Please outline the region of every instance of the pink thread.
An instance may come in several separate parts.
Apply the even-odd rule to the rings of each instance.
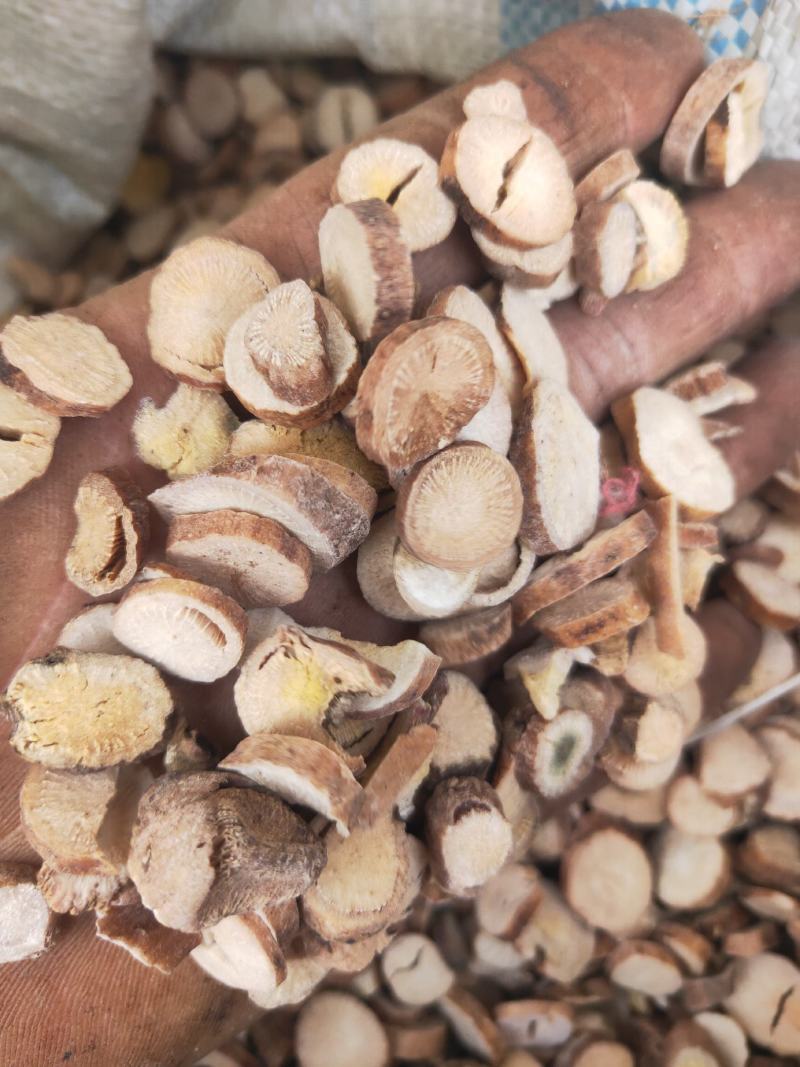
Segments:
[[[608,477],[601,482],[601,498],[600,517],[606,517],[630,514],[637,506],[641,475],[638,469],[631,467],[623,467],[619,477]]]

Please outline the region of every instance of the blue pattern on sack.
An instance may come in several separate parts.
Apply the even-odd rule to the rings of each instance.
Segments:
[[[587,4],[577,0],[500,0],[500,36],[504,49],[516,48],[568,22],[577,20],[587,13]]]

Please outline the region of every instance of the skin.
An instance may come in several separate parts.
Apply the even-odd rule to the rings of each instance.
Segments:
[[[92,916],[64,921],[53,950],[40,960],[5,966],[0,1014],[0,1062],[65,1063],[87,1067],[190,1064],[257,1016],[243,995],[215,984],[187,961],[169,978],[143,968],[117,947],[94,940]],[[398,119],[378,133],[418,142],[438,157],[449,129],[460,119],[460,101],[472,85],[510,77],[522,87],[532,120],[554,137],[576,177],[622,144],[639,151],[660,134],[703,63],[699,39],[679,21],[657,13],[637,11],[605,17],[557,32]],[[86,598],[63,579],[62,561],[73,530],[72,502],[79,479],[89,470],[120,463],[148,491],[160,483],[160,475],[134,459],[129,430],[138,402],[146,395],[163,404],[175,384],[149,360],[145,333],[150,276],[146,274],[76,309],[75,314],[100,326],[117,345],[134,373],[135,387],[121,404],[101,420],[65,420],[48,475],[0,509],[4,549],[0,562],[0,616],[4,621],[0,674],[3,686],[20,663],[47,650],[66,619],[79,609]],[[314,164],[228,228],[227,235],[264,252],[285,279],[319,275],[315,232],[326,207],[341,153]],[[574,390],[588,411],[598,416],[621,389],[662,376],[673,357],[665,355],[663,365],[647,355],[646,344],[628,346],[621,325],[593,347],[588,340],[598,320],[588,320],[582,344],[565,334]],[[308,596],[291,611],[300,622],[339,627],[352,636],[387,642],[406,636],[410,628],[376,616],[359,598],[352,561],[315,580]],[[481,280],[479,261],[463,227],[442,245],[414,258],[421,308],[445,285]],[[224,752],[241,734],[230,704],[229,685],[177,687],[177,700]],[[17,824],[17,794],[26,767],[6,745],[0,751],[0,859],[35,859]],[[785,453],[768,445],[774,411],[763,414],[750,431],[748,488],[766,478]],[[625,323],[643,322],[660,296],[623,297]],[[697,355],[700,333],[680,348],[679,362]],[[747,302],[742,318],[778,297],[771,289],[762,299]],[[716,319],[702,343],[722,335],[729,320]],[[741,663],[735,662],[728,677],[736,684]],[[786,408],[786,394],[773,399]],[[790,175],[800,190],[797,168]]]

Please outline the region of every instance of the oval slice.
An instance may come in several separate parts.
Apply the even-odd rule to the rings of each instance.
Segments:
[[[0,501],[8,499],[23,489],[32,481],[42,476],[48,468],[53,455],[55,442],[61,427],[60,419],[28,401],[16,391],[0,383]]]

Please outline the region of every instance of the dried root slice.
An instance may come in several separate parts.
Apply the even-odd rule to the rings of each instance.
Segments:
[[[757,390],[751,383],[742,378],[732,374],[727,366],[719,361],[707,361],[696,365],[670,379],[664,386],[665,390],[687,402],[697,415],[702,416],[711,414],[728,407],[753,402],[757,396]]]
[[[402,824],[382,819],[371,826],[359,826],[346,838],[326,835],[327,862],[316,883],[303,897],[303,913],[306,923],[326,940],[361,939],[382,930],[400,919],[418,892],[422,877],[422,867],[412,839],[406,835]]]
[[[359,825],[373,825],[377,822],[392,818],[396,812],[400,818],[408,818],[413,811],[413,799],[417,789],[427,775],[437,735],[436,729],[427,723],[418,723],[395,737],[385,752],[368,770],[368,779],[358,820]]]
[[[193,961],[215,980],[231,988],[242,989],[261,995],[269,995],[285,980],[287,971],[286,961],[272,925],[262,911],[231,915],[202,930],[202,941],[191,953]]]
[[[161,777],[141,799],[128,862],[130,875],[144,903],[164,925],[189,932],[213,925],[229,915],[255,911],[296,897],[312,884],[325,864],[325,846],[296,814],[276,797],[248,786],[238,776],[214,771]]]
[[[541,380],[528,393],[512,441],[510,456],[522,483],[524,506],[520,539],[537,553],[550,553],[571,548],[586,539],[595,527],[600,500],[599,434],[570,392],[555,381]]]
[[[660,825],[666,817],[665,802],[665,791],[663,787],[657,787],[648,791],[636,793],[626,791],[612,784],[607,784],[592,794],[589,800],[592,809],[635,826],[650,827]]]
[[[393,331],[377,348],[360,379],[357,396],[356,431],[359,447],[371,458],[394,471],[405,470],[452,442],[458,433],[488,402],[494,385],[494,369],[491,349],[483,334],[469,323],[439,315],[405,324]]]
[[[564,855],[561,871],[563,892],[571,907],[590,924],[618,936],[634,930],[652,903],[653,877],[648,854],[637,840],[623,830],[610,826],[590,833],[571,846]]]
[[[735,500],[734,478],[721,453],[706,439],[698,417],[687,403],[663,391],[649,387],[643,387],[612,404],[613,417],[624,439],[629,459],[640,469],[645,492],[655,497],[673,494],[688,518],[703,519],[727,510]]]
[[[741,903],[752,912],[762,918],[774,919],[779,922],[787,923],[800,917],[800,901],[795,897],[777,890],[756,886],[752,887],[742,887],[739,896]]]
[[[119,874],[105,875],[94,872],[83,873],[65,869],[55,863],[45,862],[39,870],[37,877],[37,884],[50,909],[57,914],[78,915],[86,911],[102,909],[110,904],[124,884],[124,878]]]
[[[11,744],[24,759],[50,767],[66,769],[97,769],[134,761],[147,754],[160,743],[173,708],[171,695],[155,668],[130,656],[79,652],[57,649],[46,656],[29,662],[19,669],[9,683],[4,702],[13,724]]]
[[[469,599],[466,605],[467,610],[480,610],[501,605],[510,600],[521,590],[529,578],[535,562],[535,555],[530,548],[517,542],[481,568],[478,575],[478,582],[476,590]]]
[[[379,1019],[369,1007],[351,994],[335,991],[327,991],[315,994],[303,1007],[298,1018],[295,1034],[295,1049],[300,1067],[352,1067],[357,1064],[361,1067],[387,1067],[391,1060],[388,1036]]]
[[[757,736],[772,760],[772,772],[770,776],[768,791],[763,807],[764,813],[772,818],[790,821],[800,821],[800,735],[795,720],[787,717],[776,717],[758,729]]]
[[[405,240],[399,219],[392,207],[379,198],[332,206],[323,218],[319,230],[319,251],[326,294],[341,311],[358,341],[377,341],[410,318],[414,297],[414,281],[410,250]]]
[[[395,554],[399,541],[395,512],[391,511],[373,524],[368,537],[358,549],[357,576],[361,592],[368,604],[385,617],[406,621],[420,621],[421,616],[409,606],[399,592],[395,578],[394,563]]]
[[[249,993],[250,999],[259,1007],[270,1013],[281,1008],[302,1003],[328,974],[328,967],[322,958],[301,956],[286,958],[287,969],[286,978],[270,995],[255,991]]]
[[[487,270],[492,276],[517,288],[542,290],[553,285],[568,266],[573,254],[574,239],[572,229],[556,242],[535,248],[519,248],[494,239],[478,228],[474,228],[471,235],[481,253]],[[536,305],[544,311],[548,305],[540,301]]]
[[[467,603],[477,586],[479,575],[479,570],[453,571],[423,562],[415,557],[402,543],[398,543],[394,557],[394,575],[397,588],[403,599],[414,612],[424,618],[440,618],[454,614]]]
[[[114,638],[112,630],[113,616],[116,605],[112,603],[101,603],[87,606],[65,623],[60,632],[55,645],[81,652],[96,652],[112,654],[126,653],[127,649]]]
[[[14,316],[0,332],[0,382],[14,390],[31,403],[54,416],[99,416],[114,407],[130,390],[133,379],[116,346],[109,341],[98,327],[61,312],[36,317]]]
[[[513,82],[507,79],[501,79],[491,83],[474,87],[465,97],[462,106],[467,119],[488,115],[493,116],[503,116],[520,121],[527,121],[527,111],[521,89]]]
[[[725,556],[701,548],[691,548],[680,551],[680,575],[683,604],[688,610],[693,612],[697,610],[704,598],[707,585],[710,575],[714,568],[725,561]]]
[[[146,500],[139,489],[119,467],[87,474],[79,485],[74,504],[77,528],[65,560],[66,575],[74,585],[93,596],[102,596],[119,590],[131,581],[141,565],[149,541],[149,514]]]
[[[415,702],[424,698],[432,684],[441,663],[440,659],[419,641],[407,640],[394,645],[385,646],[342,638],[344,643],[393,677],[389,688],[381,688],[373,694],[368,691],[357,692],[346,704],[345,713],[350,720],[369,720],[382,718],[412,706]],[[333,636],[341,638],[334,630]]]
[[[542,898],[541,882],[536,868],[518,863],[512,863],[505,866],[483,884],[476,897],[476,918],[482,931],[495,937],[512,942],[527,924]]]
[[[631,752],[628,744],[621,738],[612,735],[610,742],[602,752],[599,763],[611,782],[619,788],[635,793],[657,789],[665,785],[672,778],[680,760],[680,752],[659,762],[648,762],[640,760]]]
[[[353,694],[365,692],[372,696],[386,695],[395,679],[395,674],[367,658],[349,644],[312,635],[295,626],[279,626],[274,633],[252,648],[242,663],[234,689],[237,712],[247,732],[254,735],[263,730],[309,737],[325,742],[323,726],[335,701],[339,702]]]
[[[607,300],[620,295],[626,288],[633,270],[637,251],[638,230],[637,216],[630,204],[622,200],[589,203],[583,210],[575,228],[575,247],[574,254],[576,279],[589,292]]]
[[[760,787],[767,779],[771,772],[771,763],[767,753],[756,737],[740,724],[735,724],[702,740],[699,750],[698,773],[700,783],[704,791],[710,795],[725,800],[737,799]]]
[[[630,647],[629,634],[622,632],[592,644],[589,649],[594,657],[591,662],[593,669],[608,677],[617,677],[623,674],[629,661]]]
[[[711,64],[692,85],[676,111],[664,136],[660,159],[660,169],[669,179],[689,185],[723,184],[724,173],[717,165],[725,160],[713,155],[721,130],[712,131],[712,166],[708,170],[709,154],[706,139],[709,125],[730,94],[740,93],[745,112],[739,119],[743,120],[738,137],[739,145],[732,144],[731,178],[734,172],[736,150],[740,153],[738,162],[742,172],[755,160],[760,150],[760,137],[758,129],[758,115],[766,90],[764,65],[753,59],[720,59]],[[724,117],[716,122],[724,124]]]
[[[664,1044],[664,1055],[663,1062],[666,1067],[727,1067],[714,1040],[705,1029],[692,1020],[682,1020],[673,1025],[666,1037]]]
[[[657,764],[673,758],[681,752],[686,735],[685,719],[677,703],[666,697],[645,700],[623,716],[620,726],[620,736],[626,743],[635,759],[642,762]]]
[[[576,660],[575,653],[570,649],[555,647],[545,640],[539,640],[533,645],[507,660],[504,666],[504,676],[511,681],[517,677],[538,714],[546,720],[553,720],[561,707],[560,700],[561,690],[569,675]]]
[[[779,1055],[794,1056],[800,1055],[800,971],[792,961],[776,954],[766,953],[737,961],[734,973],[734,990],[725,1001],[725,1010],[736,1019],[755,1043],[766,1047]]]
[[[707,936],[690,926],[675,922],[668,922],[658,925],[657,934],[659,939],[681,962],[690,975],[699,976],[705,974],[714,953],[714,946]]]
[[[590,966],[595,952],[595,934],[572,910],[564,901],[555,889],[543,883],[541,897],[531,918],[514,941],[516,947],[528,960],[536,961],[537,970],[547,977],[562,984],[572,983]]]
[[[453,445],[429,459],[403,481],[398,494],[397,518],[399,533],[404,545],[421,561],[450,570],[467,572],[483,566],[515,542],[522,514],[522,495],[516,471],[505,458],[482,444],[463,443]]]
[[[722,575],[721,584],[729,599],[747,615],[760,625],[772,627],[782,631],[793,630],[800,622],[800,586],[784,578],[773,568],[762,563],[749,560],[737,560]]]
[[[231,437],[228,449],[229,456],[276,455],[296,454],[333,461],[361,476],[377,493],[387,489],[389,484],[384,470],[361,453],[357,445],[354,432],[341,420],[333,419],[319,426],[303,429],[252,419],[241,424]]]
[[[445,240],[455,224],[456,211],[452,202],[439,187],[437,162],[423,149],[417,145],[389,138],[378,138],[351,149],[342,160],[333,190],[335,196],[344,203],[377,199],[387,202],[393,209],[399,221],[403,238],[412,254],[431,247]]]
[[[164,486],[150,495],[151,502],[167,521],[177,515],[223,510],[244,511],[277,521],[309,548],[318,569],[329,569],[347,556],[365,539],[376,504],[376,494],[359,475],[335,462],[300,455],[230,457],[210,472]]]
[[[500,327],[520,362],[527,382],[538,382],[544,378],[566,388],[568,383],[568,368],[566,356],[560,340],[541,305],[541,300],[537,291],[505,283],[502,290],[499,319]]]
[[[394,1058],[403,1061],[419,1062],[436,1061],[444,1055],[448,1036],[446,1022],[437,1016],[424,1014],[409,1022],[387,1023],[386,1028]]]
[[[678,962],[670,951],[658,943],[644,940],[632,940],[620,943],[607,959],[606,966],[611,981],[624,988],[653,997],[663,997],[673,995],[680,990],[683,980]]]
[[[678,199],[671,191],[651,181],[638,180],[626,186],[618,195],[621,201],[630,205],[634,210],[639,227],[640,241],[635,265],[627,284],[627,291],[646,291],[651,290],[669,281],[680,273],[686,260],[689,236],[688,220]]]
[[[312,570],[312,557],[306,546],[274,520],[237,511],[222,510],[211,512],[176,516],[167,531],[166,556],[170,561],[202,581],[215,586],[243,604],[290,604],[302,599],[308,589]]]
[[[460,666],[478,660],[503,647],[511,638],[513,626],[510,604],[503,604],[498,607],[486,609],[452,619],[429,621],[420,627],[420,638],[440,658],[443,667]]]
[[[564,159],[556,146],[544,132],[524,121],[504,116],[478,114],[453,130],[447,140],[440,165],[442,185],[460,204],[470,223],[484,230],[492,237],[523,248],[551,244],[561,239],[571,227],[576,213],[573,185]]]
[[[627,683],[639,692],[652,697],[659,697],[674,693],[699,677],[705,664],[707,649],[705,635],[697,623],[687,614],[678,615],[683,652],[680,656],[660,651],[655,618],[651,617],[642,624],[635,635],[628,664],[624,676]]]
[[[739,813],[737,805],[731,803],[725,804],[706,793],[697,779],[687,774],[676,778],[668,788],[666,798],[666,811],[670,822],[677,829],[686,834],[695,835],[721,836],[732,830],[738,821]]]
[[[677,502],[672,495],[651,503],[648,510],[657,531],[657,535],[646,559],[646,578],[653,609],[653,624],[657,649],[664,654],[681,659],[686,655],[684,599],[686,591],[682,575]]]
[[[778,574],[790,582],[800,583],[800,525],[796,522],[779,515],[770,515],[763,529],[756,533],[757,540],[753,548],[756,553],[763,552],[765,560],[768,554]]]
[[[493,761],[498,746],[498,732],[493,711],[477,686],[466,675],[448,669],[440,677],[446,678],[447,690],[432,721],[437,733],[430,763],[430,775],[434,780],[455,775],[485,775]]]
[[[125,647],[174,675],[191,681],[210,682],[222,677],[235,667],[242,657],[248,617],[238,603],[212,586],[186,579],[161,578],[135,584],[116,607],[113,620],[113,634]]]
[[[571,1005],[561,1001],[528,998],[498,1004],[494,1010],[495,1018],[502,1033],[510,1044],[516,1047],[525,1046],[546,1049],[561,1046],[571,1037],[574,1030],[574,1010]]]
[[[575,187],[575,195],[579,210],[583,211],[590,203],[607,201],[639,177],[640,169],[633,154],[626,147],[618,150],[594,166]]]
[[[280,281],[276,271],[261,254],[229,240],[217,237],[200,237],[174,251],[156,272],[150,287],[150,315],[147,329],[152,359],[178,379],[193,385],[220,390],[224,387],[223,352],[227,333],[247,308],[263,299]]]
[[[219,764],[219,768],[240,774],[292,804],[309,808],[334,822],[339,833],[346,837],[363,791],[345,761],[330,748],[310,738],[262,733],[246,738]]]
[[[42,476],[49,466],[61,425],[58,417],[42,410],[39,406],[31,403],[13,389],[0,383],[0,501],[6,500],[22,490],[32,481]]]
[[[50,947],[53,930],[53,916],[36,881],[36,868],[25,864],[2,862],[0,866],[0,965],[37,957]]]
[[[159,923],[148,909],[142,904],[137,892],[131,887],[96,913],[96,933],[99,938],[121,947],[143,965],[154,968],[164,974],[172,973],[200,942],[199,935],[173,930]]]
[[[454,974],[443,958],[436,944],[429,938],[419,933],[405,933],[396,937],[382,955],[381,968],[385,980],[394,996],[404,1004],[419,1006],[429,1005],[448,992],[453,983]]]
[[[426,832],[432,870],[440,884],[453,893],[462,894],[482,885],[502,867],[512,848],[512,829],[504,816],[499,798],[493,788],[480,779],[472,777],[449,777],[438,785],[426,807]]]
[[[649,606],[636,584],[627,577],[615,576],[597,581],[538,613],[532,618],[532,624],[555,644],[570,648],[575,648],[605,640],[621,633],[626,633],[642,624],[649,615]]]
[[[739,501],[717,519],[717,523],[719,535],[726,543],[738,545],[753,541],[761,535],[767,526],[770,515],[769,510],[763,502],[753,497],[748,497]]]
[[[485,1062],[492,1064],[498,1064],[506,1048],[505,1039],[484,1005],[476,996],[460,986],[455,986],[443,997],[438,1001],[438,1009],[444,1016],[461,1045]]]
[[[656,537],[656,526],[648,513],[643,510],[635,513],[617,525],[595,534],[581,548],[567,556],[553,556],[535,569],[528,583],[513,599],[515,624],[522,625],[530,620],[534,613],[562,600],[616,569],[648,548]]]
[[[675,910],[696,910],[712,906],[722,897],[728,886],[730,878],[730,857],[724,845],[715,837],[689,835],[671,827],[665,833],[660,843],[656,859],[656,892],[659,899],[664,905]]]
[[[795,894],[800,893],[800,835],[794,827],[775,823],[764,823],[750,831],[737,853],[737,867],[749,881]]]
[[[222,397],[181,382],[161,409],[149,398],[142,399],[133,423],[132,432],[137,453],[144,462],[157,469],[164,470],[171,479],[192,475],[209,469],[223,459],[233,434],[239,424],[238,419]]]
[[[761,495],[765,501],[783,513],[787,517],[796,520],[800,519],[800,450],[794,456],[790,464],[776,472],[761,491]]]

